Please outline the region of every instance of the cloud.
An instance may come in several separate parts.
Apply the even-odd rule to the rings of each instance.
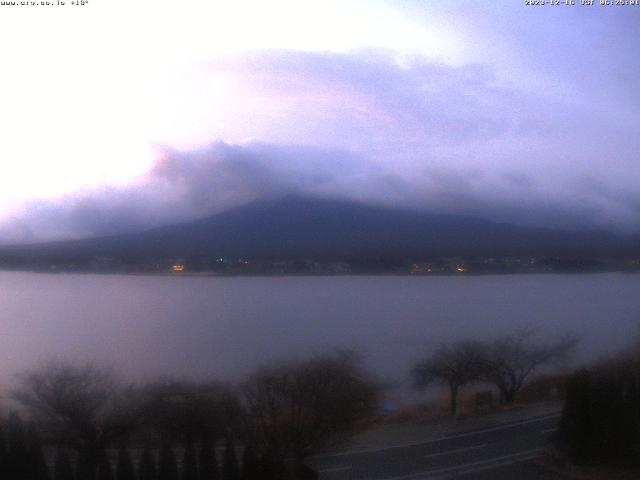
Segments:
[[[390,51],[368,50],[346,54],[297,52],[262,52],[204,64],[202,75],[228,75],[236,80],[244,95],[227,117],[222,137],[239,141],[247,137],[279,144],[300,143],[325,148],[336,148],[353,152],[402,177],[419,177],[427,171],[486,172],[493,183],[489,189],[506,190],[503,174],[529,179],[528,195],[543,195],[548,203],[564,204],[575,189],[575,177],[593,176],[623,192],[635,192],[633,179],[640,175],[637,153],[640,143],[636,125],[626,115],[628,103],[619,99],[602,108],[602,95],[586,91],[580,81],[567,96],[556,95],[553,81],[544,88],[534,88],[511,81],[489,64],[444,65],[421,57],[402,55]],[[524,185],[511,185],[511,191],[523,193]]]
[[[181,147],[179,142],[161,142],[160,155],[150,171],[126,184],[87,188],[57,198],[26,202],[0,224],[0,241],[6,242],[112,234],[193,219],[211,214],[254,200],[292,193],[325,196],[400,207],[475,215],[519,224],[640,230],[640,196],[635,185],[640,172],[637,156],[640,144],[637,128],[576,94],[566,100],[525,89],[505,80],[487,63],[452,66],[381,49],[344,53],[274,51],[239,55],[199,63],[185,73],[199,85],[189,93],[193,109],[186,108],[177,119],[165,112],[169,123],[185,130],[198,119],[198,135]],[[219,113],[208,100],[220,85],[233,85],[233,93]]]
[[[29,202],[0,225],[0,238],[3,243],[107,235],[144,229],[164,224],[185,221],[216,213],[254,200],[292,194],[339,195],[346,187],[357,189],[359,184],[370,188],[379,172],[366,161],[348,152],[293,145],[281,146],[263,143],[235,145],[219,141],[199,149],[187,152],[165,147],[153,168],[144,176],[127,186],[89,189],[56,199]]]
[[[294,137],[307,144],[335,145],[350,150],[383,154],[400,145],[407,147],[455,144],[495,137],[519,130],[525,120],[536,116],[529,98],[499,84],[491,68],[481,65],[453,67],[431,62],[419,57],[400,57],[389,51],[369,50],[347,54],[295,52],[262,52],[209,63],[201,71],[212,78],[227,75],[239,81],[246,98],[240,100],[228,119],[233,130],[238,130],[236,123],[244,122],[245,135],[256,138],[264,135],[263,127],[267,125],[272,141],[287,143]],[[250,111],[251,123],[246,121]]]
[[[287,146],[262,143],[232,144],[218,141],[200,149],[185,151],[166,148],[152,170],[131,185],[88,190],[51,201],[31,202],[20,212],[0,225],[3,243],[108,235],[196,219],[256,200],[294,194],[346,199],[372,204],[470,215],[522,224],[562,227],[620,227],[612,212],[618,212],[624,220],[634,225],[640,215],[640,197],[622,193],[598,180],[583,178],[564,202],[551,202],[539,190],[535,180],[517,171],[501,172],[430,167],[414,177],[403,176],[350,152],[292,145]]]

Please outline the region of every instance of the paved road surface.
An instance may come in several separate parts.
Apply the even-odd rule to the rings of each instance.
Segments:
[[[490,480],[556,480],[562,478],[557,474],[545,470],[534,462],[552,433],[556,430],[559,417],[558,412],[469,431],[452,433],[439,438],[387,446],[378,446],[319,456],[313,459],[322,480],[436,480],[452,478]]]

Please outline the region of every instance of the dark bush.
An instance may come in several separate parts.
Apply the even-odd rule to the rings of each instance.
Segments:
[[[178,480],[179,477],[178,472],[176,458],[173,449],[167,444],[165,444],[160,452],[158,475],[158,480]]]
[[[116,471],[116,476],[117,480],[136,480],[135,470],[134,469],[133,464],[129,450],[123,447],[119,449],[118,454],[117,464]]]
[[[199,458],[199,480],[219,480],[220,476],[219,474],[217,461],[215,451],[212,444],[212,437],[209,433],[205,433],[202,440]]]
[[[240,475],[236,453],[234,443],[232,438],[228,436],[226,443],[224,455],[223,460],[223,480],[240,480]]]
[[[138,476],[139,480],[156,480],[157,476],[156,461],[154,455],[149,448],[144,448],[144,449],[141,455],[138,472]]]
[[[197,459],[195,449],[193,443],[189,441],[185,447],[182,466],[182,480],[198,480]]]
[[[59,447],[56,451],[54,463],[54,480],[74,480],[73,470],[69,454],[67,450]]]
[[[29,477],[30,469],[29,455],[25,427],[20,415],[16,412],[11,412],[8,419],[7,424],[8,451],[7,462],[7,474],[6,478],[10,480],[23,480]]]
[[[567,388],[560,426],[559,437],[573,461],[583,464],[640,464],[640,364],[621,360],[600,365],[590,370],[582,370],[571,376],[567,384]]]
[[[114,480],[113,472],[111,464],[106,452],[102,451],[100,458],[98,462],[97,473],[97,480]]]
[[[28,477],[25,477],[25,480],[49,480],[49,474],[41,441],[33,425],[32,425],[28,432],[27,441],[27,450],[29,469],[29,473]]]
[[[2,424],[0,422],[0,478],[7,478],[8,476],[7,464],[8,460],[8,449],[6,443],[5,436],[5,432]]]
[[[259,468],[259,459],[257,455],[255,447],[253,444],[249,443],[245,447],[242,458],[242,480],[261,480]]]

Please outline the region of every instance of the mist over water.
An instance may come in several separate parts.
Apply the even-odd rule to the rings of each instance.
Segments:
[[[196,277],[45,274],[2,272],[0,276],[0,380],[4,386],[11,382],[12,375],[51,357],[110,364],[132,378],[162,375],[217,378],[235,380],[252,371],[257,365],[280,359],[306,356],[338,347],[354,348],[364,354],[367,367],[397,385],[405,382],[410,364],[441,343],[460,338],[488,338],[526,327],[536,327],[541,340],[572,332],[583,337],[574,359],[577,364],[626,346],[640,325],[640,275],[619,274],[410,277]]]

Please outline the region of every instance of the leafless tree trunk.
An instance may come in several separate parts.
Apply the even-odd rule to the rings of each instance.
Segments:
[[[479,343],[472,341],[461,341],[449,346],[442,346],[425,359],[414,366],[411,373],[413,378],[414,386],[418,388],[423,388],[435,382],[443,383],[448,385],[450,394],[450,413],[455,416],[458,411],[458,394],[461,387],[481,377],[485,363],[483,346]]]

